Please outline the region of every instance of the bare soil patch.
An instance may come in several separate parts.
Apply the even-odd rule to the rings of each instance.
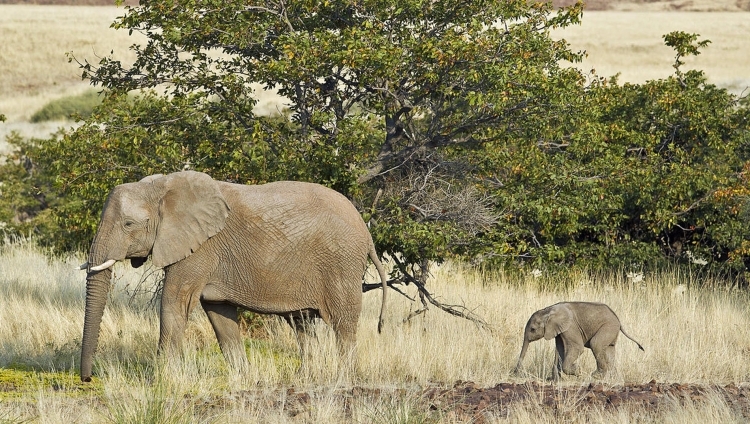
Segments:
[[[643,384],[608,385],[593,383],[584,386],[548,384],[538,382],[516,383],[500,383],[492,387],[481,387],[472,382],[458,381],[451,386],[434,385],[412,392],[402,389],[367,388],[359,387],[337,390],[332,394],[348,415],[359,404],[388,404],[395,399],[407,399],[416,413],[433,413],[451,421],[479,423],[492,422],[499,417],[508,417],[514,409],[534,407],[547,410],[557,416],[575,415],[588,408],[604,410],[632,409],[637,408],[648,413],[672,406],[688,404],[699,405],[714,394],[718,394],[735,414],[745,419],[750,419],[750,385],[707,385],[651,382]],[[314,392],[289,388],[270,392],[266,390],[252,390],[237,392],[222,400],[225,402],[245,401],[263,405],[272,410],[283,410],[288,417],[303,418],[312,411]],[[221,402],[213,401],[213,407],[221,406]]]

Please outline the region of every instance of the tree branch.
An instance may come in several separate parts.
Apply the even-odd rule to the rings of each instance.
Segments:
[[[404,320],[407,321],[415,316],[421,314],[429,309],[427,302],[452,315],[466,319],[482,327],[487,327],[490,325],[480,317],[463,305],[455,305],[445,304],[437,300],[426,288],[423,282],[422,282],[405,272],[405,270],[401,270],[403,274],[403,277],[407,283],[412,283],[417,287],[423,307],[423,309],[412,313]]]

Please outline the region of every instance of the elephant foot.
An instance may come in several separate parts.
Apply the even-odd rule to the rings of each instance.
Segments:
[[[516,367],[511,371],[510,375],[514,377],[522,377],[524,373],[521,367]]]
[[[598,370],[597,370],[591,374],[591,378],[595,380],[601,380],[606,378],[608,374],[606,371]]]
[[[559,375],[552,375],[545,380],[552,383],[558,383],[564,380],[563,376]]]
[[[568,376],[580,377],[581,374],[580,367],[577,363],[568,363],[559,365],[557,369],[559,374],[564,374]]]

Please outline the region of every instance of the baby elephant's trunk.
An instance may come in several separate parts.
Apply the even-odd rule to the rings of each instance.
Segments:
[[[522,366],[522,362],[526,354],[529,345],[529,341],[527,337],[524,337],[524,339],[521,352],[516,366],[513,371],[514,375],[520,373]]]

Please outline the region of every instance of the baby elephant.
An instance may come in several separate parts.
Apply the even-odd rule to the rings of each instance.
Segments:
[[[615,313],[606,304],[586,302],[561,302],[535,312],[528,321],[525,328],[523,346],[514,372],[519,374],[529,343],[544,337],[547,340],[555,338],[557,354],[555,366],[553,370],[553,379],[558,379],[561,371],[569,375],[580,375],[576,361],[585,347],[591,349],[597,362],[597,371],[591,375],[595,378],[600,378],[614,370],[615,346],[620,331],[639,346],[640,350],[645,351],[641,345],[626,333]]]

